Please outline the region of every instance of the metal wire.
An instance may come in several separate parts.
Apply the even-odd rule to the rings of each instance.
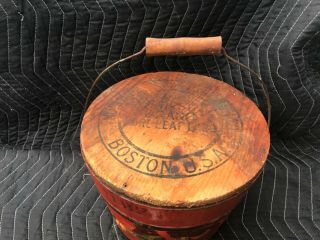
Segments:
[[[267,123],[268,121],[268,127],[270,127],[271,119],[271,106],[270,97],[268,91],[268,89],[265,83],[262,79],[260,75],[254,71],[249,67],[243,64],[237,60],[228,55],[225,49],[223,48],[222,47],[222,51],[225,57],[232,62],[238,65],[247,70],[251,73],[257,77],[262,87],[262,91],[263,90],[267,105],[268,118]]]
[[[229,60],[234,63],[247,70],[251,73],[257,77],[262,87],[266,101],[267,105],[268,119],[267,118],[268,125],[270,128],[271,118],[271,105],[270,98],[267,87],[265,83],[262,79],[260,75],[254,71],[249,67],[243,64],[237,60],[228,55],[225,49],[223,48],[222,47],[222,52],[228,61]],[[109,66],[104,69],[97,77],[92,84],[89,91],[88,95],[87,95],[84,107],[84,111],[88,108],[89,99],[92,93],[93,89],[102,76],[112,68],[120,63],[128,60],[140,55],[144,53],[147,47],[143,47],[141,50],[131,55],[121,59],[113,63]]]
[[[84,112],[87,109],[90,96],[91,96],[93,88],[94,88],[97,83],[105,73],[109,71],[110,69],[119,64],[122,62],[126,61],[140,55],[144,53],[146,49],[146,47],[143,47],[141,50],[131,55],[121,59],[113,63],[104,69],[97,77],[92,84],[89,91],[88,95],[87,95],[84,107]]]

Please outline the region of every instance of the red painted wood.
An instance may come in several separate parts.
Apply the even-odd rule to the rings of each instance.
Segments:
[[[178,239],[186,237],[191,240],[204,239],[214,234],[232,209],[238,205],[243,198],[247,191],[244,191],[237,195],[216,204],[203,207],[187,208],[179,208],[159,207],[146,204],[133,200],[111,191],[108,187],[101,183],[97,177],[92,172],[89,167],[88,168],[96,186],[100,193],[107,203],[111,213],[115,218],[118,225],[129,239],[160,239],[151,237],[162,237],[162,239]]]

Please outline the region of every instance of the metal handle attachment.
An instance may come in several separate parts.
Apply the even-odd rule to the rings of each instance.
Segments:
[[[269,127],[271,122],[271,104],[269,95],[267,87],[265,83],[262,79],[260,75],[247,66],[241,63],[237,60],[228,55],[226,51],[222,46],[222,39],[220,35],[216,37],[192,38],[191,37],[181,38],[169,38],[165,39],[151,38],[146,38],[146,42],[144,47],[140,51],[133,54],[127,57],[121,59],[113,63],[104,69],[97,77],[92,84],[86,99],[84,107],[84,112],[88,106],[89,98],[96,83],[100,80],[103,75],[113,67],[123,62],[133,58],[137,56],[142,55],[145,51],[147,56],[156,56],[179,55],[214,55],[218,54],[222,52],[226,59],[234,63],[247,70],[252,74],[256,76],[260,83],[266,100],[267,106],[268,118],[267,122]]]

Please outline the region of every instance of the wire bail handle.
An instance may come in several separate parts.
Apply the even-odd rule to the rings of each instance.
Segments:
[[[217,36],[215,37],[192,37],[170,38],[146,38],[145,46],[139,51],[131,55],[121,59],[113,63],[105,68],[97,77],[94,81],[91,86],[85,102],[84,109],[85,111],[88,106],[88,103],[93,89],[102,76],[112,68],[120,63],[146,53],[146,56],[182,56],[205,55],[217,55],[222,52],[226,59],[233,63],[234,63],[245,69],[257,77],[262,88],[265,98],[267,104],[267,108],[268,118],[267,116],[268,127],[270,127],[271,119],[271,105],[270,98],[267,87],[265,83],[262,79],[260,75],[254,71],[249,67],[241,63],[237,60],[228,55],[226,51],[222,46],[222,36]]]

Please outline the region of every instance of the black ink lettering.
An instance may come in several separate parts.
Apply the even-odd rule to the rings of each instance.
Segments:
[[[190,122],[186,123],[188,124],[188,132],[194,132],[194,127],[193,129]]]
[[[168,122],[164,120],[163,123],[162,128],[164,129],[168,129],[168,126],[166,125],[167,123]]]
[[[176,126],[174,121],[172,121],[169,129],[173,129],[176,130]]]
[[[195,118],[195,114],[191,112],[187,113],[185,116],[185,120],[189,122],[193,121]]]
[[[177,122],[177,126],[176,124],[177,130],[180,130],[181,126],[183,123],[181,121]]]
[[[223,157],[228,158],[229,157],[226,153],[213,148],[212,149],[212,150],[215,154],[220,160],[224,160]]]
[[[131,158],[130,159],[126,158],[124,160],[125,162],[130,163],[134,162],[135,158],[135,156],[138,156],[138,153],[134,151],[132,152],[131,152],[130,156]]]
[[[117,156],[121,157],[126,155],[130,150],[130,148],[128,147],[122,147],[119,149],[118,150],[116,154]]]
[[[192,173],[196,171],[196,166],[194,160],[191,158],[189,158],[189,161],[184,161],[183,166],[184,164],[185,171],[189,173]]]
[[[209,159],[201,159],[201,160],[203,163],[203,167],[208,168],[212,167],[213,165],[213,161]]]
[[[108,144],[109,147],[113,149],[115,149],[119,147],[120,145],[124,144],[124,141],[122,139],[118,139]]]
[[[213,132],[217,132],[216,128],[213,123],[212,125],[211,123],[210,127],[210,131]]]
[[[169,117],[170,118],[173,120],[175,119],[174,116],[174,111],[175,113],[174,106],[170,108]]]
[[[141,159],[138,165],[137,166],[138,170],[143,162],[144,162],[145,156],[144,157],[142,154]]]
[[[158,163],[157,159],[152,159],[148,162],[147,166],[147,170],[150,172],[152,172],[156,170],[158,165]],[[152,163],[151,165],[152,161],[154,163],[153,166],[154,167],[151,167]]]
[[[148,126],[149,122],[149,119],[144,119],[142,122],[142,127],[146,128],[150,128],[149,124]]]
[[[160,174],[163,175],[164,175],[164,169],[166,170],[169,175],[171,173],[172,161],[162,161],[161,166]],[[169,167],[168,165],[169,162]]]

